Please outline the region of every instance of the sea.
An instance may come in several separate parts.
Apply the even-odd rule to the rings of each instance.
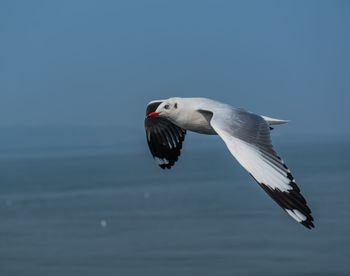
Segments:
[[[27,154],[6,154],[0,158],[0,276],[51,275],[81,275],[160,276],[195,275],[207,276],[224,275],[350,275],[350,142],[340,142],[280,144],[278,150],[292,171],[297,182],[313,212],[316,228],[309,230],[291,219],[255,182],[239,165],[223,146],[192,149],[184,147],[180,162],[171,170],[161,170],[153,160],[147,148],[130,152],[118,149],[99,151],[67,151],[63,153]]]

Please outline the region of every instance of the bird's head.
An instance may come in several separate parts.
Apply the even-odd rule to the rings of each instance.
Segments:
[[[180,112],[181,108],[181,104],[179,103],[179,99],[175,98],[171,98],[164,101],[159,105],[155,111],[148,114],[147,117],[149,118],[158,117],[162,117],[172,120],[170,119],[175,120],[178,116]]]

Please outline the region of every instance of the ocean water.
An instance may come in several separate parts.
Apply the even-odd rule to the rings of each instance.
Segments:
[[[157,167],[147,151],[136,153],[84,154],[61,156],[43,156],[4,158],[0,160],[0,275],[144,275],[292,275],[350,275],[350,143],[330,143],[327,144],[283,145],[277,148],[291,169],[313,212],[316,228],[309,230],[295,222],[275,204],[224,149],[190,150],[185,148],[181,161],[172,170],[164,171]]]

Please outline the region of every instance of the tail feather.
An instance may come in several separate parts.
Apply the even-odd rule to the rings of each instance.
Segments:
[[[260,116],[270,125],[276,125],[285,124],[289,122],[290,121],[286,120],[277,119],[265,116]]]

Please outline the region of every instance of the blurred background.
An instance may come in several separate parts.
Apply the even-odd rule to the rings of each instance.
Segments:
[[[5,1],[0,2],[0,214],[0,275],[95,275],[100,272],[109,275],[249,275],[259,273],[265,275],[289,275],[291,271],[301,275],[348,275],[350,271],[347,261],[350,256],[349,224],[350,132],[349,119],[350,87],[350,3],[346,1],[187,1]],[[277,149],[288,163],[314,212],[316,230],[308,231],[295,223],[272,202],[230,155],[219,138],[188,134],[180,163],[171,171],[161,171],[153,161],[147,147],[143,126],[146,105],[150,100],[174,97],[207,97],[226,102],[262,115],[291,120],[288,125],[277,127],[273,132],[273,139]]]

